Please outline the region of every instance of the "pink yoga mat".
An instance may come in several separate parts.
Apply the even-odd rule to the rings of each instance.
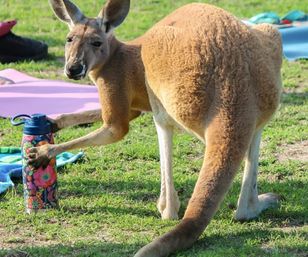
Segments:
[[[12,117],[19,114],[26,114],[30,115],[36,113],[42,113],[54,118],[61,114],[68,113],[77,113],[89,110],[99,109],[100,107],[97,89],[95,86],[83,85],[59,81],[39,79],[32,77],[12,69],[8,69],[0,71],[0,77],[2,77],[12,81],[13,84],[0,85],[0,117]]]

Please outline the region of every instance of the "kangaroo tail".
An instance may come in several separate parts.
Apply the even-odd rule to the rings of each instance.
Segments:
[[[252,131],[251,127],[243,132],[243,128],[237,127],[232,129],[226,128],[222,135],[221,123],[213,126],[207,129],[207,147],[205,153],[203,165],[193,193],[184,216],[182,220],[174,229],[158,238],[138,251],[135,257],[162,257],[167,256],[171,253],[190,247],[199,237],[209,223],[211,219],[216,212],[219,206],[230,186],[242,159],[249,145],[251,139]]]

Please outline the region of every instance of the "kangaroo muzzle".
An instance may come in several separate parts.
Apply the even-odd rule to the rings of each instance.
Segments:
[[[86,65],[80,63],[76,63],[71,65],[66,65],[65,72],[68,78],[72,79],[77,80],[81,79],[85,77],[86,73],[87,70]]]

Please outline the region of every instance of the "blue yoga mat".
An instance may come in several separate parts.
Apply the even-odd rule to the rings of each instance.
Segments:
[[[9,151],[6,153],[0,153],[0,194],[6,191],[9,187],[13,187],[14,184],[11,178],[15,178],[22,179],[22,166],[21,149],[15,148],[14,147],[14,151]],[[69,163],[73,163],[84,156],[84,152],[81,152],[74,154],[68,152],[64,152],[57,156],[57,168],[61,167]],[[8,157],[10,160],[9,162],[7,161]],[[5,148],[0,148],[0,150],[3,149]]]
[[[308,57],[308,26],[301,26],[297,27],[283,28],[279,30],[281,34],[283,43],[283,49],[284,55],[288,60],[292,61],[303,58],[303,59],[307,59]]]

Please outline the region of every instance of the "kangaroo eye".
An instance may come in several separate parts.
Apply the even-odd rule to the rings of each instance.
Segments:
[[[102,42],[96,41],[94,42],[92,42],[91,45],[95,47],[100,47],[102,44]]]
[[[67,43],[71,43],[73,40],[73,38],[72,37],[68,37],[66,40]]]

